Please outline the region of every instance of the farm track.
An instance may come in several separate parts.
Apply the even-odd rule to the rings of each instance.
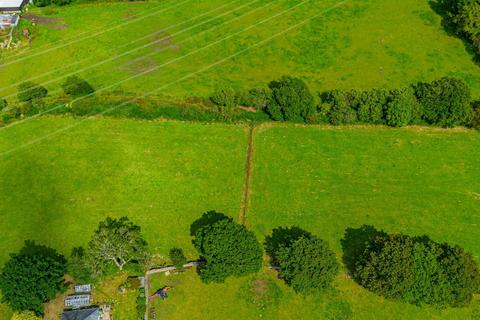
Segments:
[[[250,199],[252,171],[252,165],[254,153],[254,138],[256,129],[255,125],[251,125],[248,129],[248,136],[246,161],[245,170],[245,178],[244,182],[243,195],[239,217],[239,221],[242,225],[246,223],[246,217],[248,210]]]

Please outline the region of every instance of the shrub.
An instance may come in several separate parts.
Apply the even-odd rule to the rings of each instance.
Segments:
[[[326,242],[314,236],[308,237],[302,237],[294,242],[290,247],[281,247],[276,254],[280,266],[279,277],[282,279],[296,291],[303,293],[310,293],[316,290],[330,287],[338,271],[338,264],[336,260],[335,255]]]
[[[352,106],[353,101],[355,98],[354,91],[348,92],[341,90],[333,90],[321,94],[322,105],[323,111],[326,115],[330,123],[335,125],[346,124],[351,124],[357,122],[357,114],[356,110]]]
[[[254,88],[247,91],[240,92],[237,96],[237,103],[242,106],[249,107],[253,107],[259,110],[261,110],[265,108],[270,97],[270,94],[268,90],[263,88]]]
[[[269,87],[271,89],[272,93],[270,101],[266,104],[266,110],[273,120],[294,121],[307,121],[316,113],[314,99],[307,85],[300,79],[287,76],[283,76],[279,80],[270,82]]]
[[[357,107],[356,108],[359,122],[373,124],[383,124],[385,121],[384,110],[390,97],[389,91],[382,89],[372,89],[374,90],[364,91],[359,94],[356,100]]]
[[[10,259],[4,266],[0,275],[0,289],[2,290],[3,302],[5,302],[15,311],[22,311],[29,310],[34,312],[37,316],[43,313],[43,303],[47,302],[55,297],[57,293],[64,289],[64,276],[67,270],[65,258],[54,250],[44,246],[36,245],[34,242],[26,241],[24,247],[16,254],[12,254]]]
[[[480,129],[480,101],[477,101],[472,104],[473,106],[473,110],[474,110],[472,118],[471,127],[478,129]]]
[[[41,318],[36,316],[34,312],[28,311],[24,311],[22,312],[15,312],[12,316],[10,320],[42,320]]]
[[[29,102],[34,100],[38,100],[44,98],[48,93],[47,89],[42,86],[29,81],[21,83],[18,87],[18,92],[17,97],[20,102]]]
[[[470,87],[462,80],[454,78],[445,77],[430,83],[420,83],[415,86],[415,93],[423,109],[423,115],[425,120],[431,124],[447,127],[470,124],[472,114],[472,108],[470,103],[471,97]]]
[[[66,80],[62,85],[63,90],[65,94],[73,97],[77,97],[89,95],[93,94],[95,91],[93,87],[86,81],[82,79],[77,76],[73,75],[74,76],[68,76]]]
[[[6,108],[8,104],[6,100],[1,98],[0,99],[0,111],[5,108]]]
[[[183,250],[179,248],[172,248],[169,253],[170,258],[173,264],[177,270],[182,270],[184,265],[187,263],[187,258],[184,256],[183,251]]]
[[[202,280],[206,282],[223,282],[228,276],[241,276],[258,272],[262,264],[262,250],[260,245],[253,232],[248,230],[242,225],[237,223],[228,217],[216,214],[214,221],[206,218],[201,218],[200,221],[207,221],[203,225],[194,227],[198,222],[191,226],[195,236],[193,243],[201,255],[201,258],[205,260],[205,265],[199,271]]]
[[[211,101],[218,106],[223,107],[232,107],[236,106],[236,94],[235,90],[230,87],[224,87],[215,91],[211,97]]]
[[[406,89],[392,91],[390,99],[386,106],[385,113],[386,124],[390,126],[396,127],[400,127],[408,125],[413,123],[419,119],[420,111],[420,107],[412,89],[410,88],[404,88]]]
[[[354,278],[364,287],[387,298],[397,299],[414,304],[431,304],[440,307],[452,306],[458,307],[467,305],[471,301],[473,294],[480,292],[480,274],[477,266],[472,256],[459,247],[452,247],[446,244],[439,244],[434,242],[427,237],[411,237],[403,235],[378,235],[368,243],[363,254],[358,256],[355,266]]]

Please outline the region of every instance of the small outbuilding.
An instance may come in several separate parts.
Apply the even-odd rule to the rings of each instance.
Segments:
[[[0,13],[4,12],[8,13],[9,12],[21,12],[24,5],[28,4],[28,0],[0,0]]]
[[[101,312],[100,308],[87,308],[89,309],[84,309],[67,311],[63,312],[61,319],[62,320],[98,320],[102,319]]]

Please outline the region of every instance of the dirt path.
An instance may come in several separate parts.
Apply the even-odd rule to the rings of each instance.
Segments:
[[[246,161],[245,170],[245,178],[244,182],[243,195],[239,217],[240,224],[246,224],[246,217],[250,201],[250,193],[253,164],[254,148],[254,137],[256,128],[255,125],[251,125],[248,130],[248,140]]]

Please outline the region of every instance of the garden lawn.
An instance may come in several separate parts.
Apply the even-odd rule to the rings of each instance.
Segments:
[[[238,218],[240,207],[244,174],[246,146],[246,135],[243,126],[214,125],[168,122],[145,122],[106,119],[81,121],[65,118],[52,118],[32,121],[0,130],[0,153],[56,130],[74,125],[71,129],[38,143],[0,157],[0,265],[5,262],[9,253],[18,250],[26,239],[31,239],[58,249],[64,254],[69,254],[73,247],[87,244],[99,222],[108,216],[117,217],[126,215],[135,223],[141,226],[146,239],[154,252],[166,254],[171,247],[176,246],[183,248],[189,257],[195,257],[189,234],[190,224],[208,210],[218,210]]]
[[[228,85],[238,88],[261,86],[284,74],[301,77],[315,90],[342,88],[398,87],[418,81],[432,80],[446,75],[462,77],[470,84],[476,97],[480,97],[480,67],[473,62],[473,57],[459,38],[450,35],[443,29],[440,16],[433,11],[428,1],[408,0],[348,0],[334,10],[322,12],[341,2],[333,0],[290,1],[286,0],[254,0],[247,2],[235,0],[184,1],[161,1],[76,4],[63,7],[32,8],[29,13],[47,17],[33,28],[31,48],[22,48],[21,53],[7,52],[0,59],[0,95],[11,101],[15,100],[16,84],[34,77],[36,82],[51,82],[46,85],[52,94],[58,93],[64,75],[76,72],[94,85],[97,89],[108,87],[108,91],[116,89],[143,93],[160,88],[157,92],[175,99],[193,95],[209,95],[217,86]],[[163,86],[213,64],[246,48],[252,49],[181,82],[177,82],[167,87]],[[252,47],[261,41],[315,15],[311,21],[258,47]],[[31,23],[24,19],[22,28]],[[284,13],[268,21],[264,21],[280,13]],[[298,5],[292,11],[283,11]]]
[[[480,133],[473,131],[411,128],[407,129],[393,129],[380,127],[342,128],[311,127],[290,125],[274,125],[260,128],[256,136],[250,210],[247,214],[247,224],[261,238],[270,233],[274,227],[296,225],[302,227],[328,241],[337,253],[340,262],[342,255],[341,240],[346,229],[368,224],[392,233],[402,232],[411,235],[429,235],[433,240],[462,246],[479,260],[480,254],[478,232],[480,220]],[[478,300],[471,309],[451,309],[442,312],[431,309],[386,301],[362,289],[351,280],[340,278],[340,287],[342,299],[349,303],[357,319],[466,319],[480,308]]]

